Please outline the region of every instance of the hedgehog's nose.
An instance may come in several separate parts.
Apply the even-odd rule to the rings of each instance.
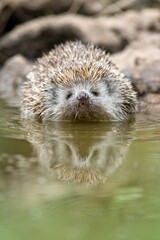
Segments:
[[[78,101],[79,99],[80,104],[84,105],[85,104],[88,102],[89,98],[88,94],[84,92],[80,92],[77,97]]]

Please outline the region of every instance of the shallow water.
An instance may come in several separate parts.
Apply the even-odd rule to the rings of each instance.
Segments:
[[[58,124],[49,123],[45,126],[42,124],[22,121],[17,109],[7,107],[4,103],[0,102],[0,239],[8,240],[57,239],[75,240],[82,239],[86,240],[103,239],[115,240],[120,239],[160,240],[160,189],[159,185],[160,179],[160,117],[137,116],[136,123],[126,124],[107,123],[77,124]]]

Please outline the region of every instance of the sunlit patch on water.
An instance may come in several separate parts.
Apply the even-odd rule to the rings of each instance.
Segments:
[[[102,239],[149,239],[159,239],[160,233],[159,227],[160,217],[160,193],[159,189],[160,173],[160,121],[159,117],[137,116],[136,123],[126,124],[107,123],[77,124],[57,124],[50,123],[46,125],[22,120],[17,109],[10,108],[0,102],[0,219],[0,239],[10,240],[33,239]]]

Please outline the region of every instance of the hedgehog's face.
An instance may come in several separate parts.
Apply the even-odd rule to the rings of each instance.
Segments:
[[[108,116],[105,109],[103,105],[105,96],[106,96],[106,91],[105,84],[101,82],[102,83],[92,83],[82,82],[80,83],[76,83],[71,87],[67,89],[60,89],[58,94],[59,100],[58,108],[59,106],[60,111],[62,111],[62,118],[72,120],[89,120],[106,119]]]
[[[122,120],[126,118],[128,111],[134,110],[134,103],[133,99],[127,99],[126,92],[127,94],[127,89],[121,89],[121,86],[114,81],[110,82],[106,79],[101,79],[101,81],[92,81],[94,82],[83,81],[75,82],[71,87],[65,87],[55,88],[50,91],[50,96],[49,101],[46,102],[47,107],[45,112],[44,119],[49,117],[54,120],[72,120],[74,121],[79,120],[87,120],[87,121],[115,119],[116,120]]]

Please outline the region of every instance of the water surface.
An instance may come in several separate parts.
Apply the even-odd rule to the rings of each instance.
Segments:
[[[156,116],[137,116],[136,123],[126,124],[107,123],[77,124],[69,124],[49,123],[45,125],[21,120],[18,110],[7,106],[0,101],[0,239],[10,240],[55,239],[77,240],[82,239],[86,240],[103,239],[117,240],[121,239],[160,240],[160,189],[159,185],[160,179],[160,119]]]

